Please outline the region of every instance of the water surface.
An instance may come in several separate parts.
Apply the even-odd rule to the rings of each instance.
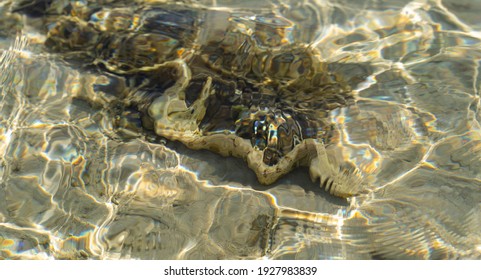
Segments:
[[[289,40],[309,44],[319,51],[324,62],[349,83],[356,103],[330,111],[328,118],[338,131],[337,142],[328,148],[341,164],[355,168],[360,175],[363,190],[359,195],[345,199],[334,196],[311,180],[307,168],[299,167],[269,186],[262,185],[243,160],[203,150],[192,150],[178,142],[142,132],[119,131],[105,102],[78,97],[117,98],[107,93],[125,89],[124,80],[108,72],[96,73],[63,61],[60,55],[46,51],[43,45],[46,39],[37,17],[14,12],[15,3],[3,0],[0,7],[0,258],[11,259],[371,259],[481,259],[481,164],[480,97],[481,23],[478,19],[481,7],[476,1],[376,1],[268,0],[246,1],[208,0],[188,1],[190,5],[210,11],[227,11],[231,19],[271,13],[292,23]],[[156,5],[163,1],[131,1],[137,4]],[[213,25],[204,27],[203,32],[215,32]]]

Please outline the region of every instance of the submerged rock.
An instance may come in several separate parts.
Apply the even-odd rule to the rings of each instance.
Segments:
[[[168,1],[161,3],[141,4],[132,9],[120,1],[101,3],[86,1],[37,1],[27,4],[21,2],[16,5],[15,11],[34,11],[36,16],[44,17],[47,24],[45,47],[64,60],[90,69],[94,68],[125,77],[131,84],[128,94],[117,94],[116,107],[123,127],[142,127],[170,140],[180,141],[191,149],[207,149],[222,155],[242,158],[256,174],[259,181],[264,184],[272,183],[298,166],[308,166],[312,180],[320,178],[322,186],[339,196],[350,196],[360,192],[360,181],[354,170],[342,169],[325,148],[336,143],[336,132],[327,117],[331,110],[352,104],[354,100],[349,86],[341,77],[331,72],[316,47],[292,39],[296,23],[282,16],[270,13],[254,14],[230,11],[210,10],[196,4],[185,5]],[[133,107],[140,113],[129,113],[123,118]],[[90,98],[96,102],[103,99]],[[132,126],[125,123],[133,120]]]

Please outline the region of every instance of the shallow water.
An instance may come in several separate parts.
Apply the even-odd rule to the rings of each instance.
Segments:
[[[117,96],[104,93],[121,91],[126,88],[123,80],[106,72],[100,75],[60,60],[58,54],[47,52],[43,46],[46,36],[35,17],[12,12],[13,2],[0,1],[0,248],[0,258],[41,259],[324,259],[481,259],[481,163],[480,97],[481,23],[478,19],[481,7],[476,1],[386,1],[258,0],[254,1],[198,0],[188,4],[211,11],[227,11],[231,16],[265,14],[271,11],[279,18],[293,22],[288,40],[306,43],[317,49],[331,70],[344,77],[351,87],[355,103],[329,112],[329,118],[338,131],[337,142],[327,148],[343,166],[355,166],[364,190],[357,195],[346,199],[334,196],[310,180],[307,167],[297,168],[271,185],[263,186],[242,159],[221,156],[207,150],[192,150],[180,143],[138,131],[119,131],[112,116],[103,104]],[[82,99],[78,96],[95,96],[103,101]],[[220,28],[212,23],[201,31]],[[154,5],[166,1],[142,1]]]

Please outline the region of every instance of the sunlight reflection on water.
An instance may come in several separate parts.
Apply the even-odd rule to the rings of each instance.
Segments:
[[[283,40],[309,43],[317,48],[330,70],[345,78],[355,97],[355,104],[331,111],[329,117],[335,127],[334,143],[325,147],[329,156],[348,170],[355,170],[364,189],[359,195],[346,199],[334,197],[310,180],[308,168],[298,168],[271,185],[264,187],[241,159],[220,156],[212,152],[191,150],[178,143],[134,129],[135,112],[123,112],[117,120],[112,114],[122,93],[130,88],[125,78],[107,72],[100,74],[64,63],[42,48],[45,38],[37,20],[11,12],[12,3],[8,0],[0,5],[0,226],[0,258],[41,259],[111,259],[128,258],[151,259],[378,259],[479,259],[481,255],[481,167],[480,98],[481,25],[477,19],[481,5],[470,1],[325,1],[321,0],[293,1],[285,0],[255,1],[199,0],[194,2],[221,18],[215,11],[228,11],[233,20],[245,21],[246,29],[253,19],[246,16],[274,10],[278,21],[257,17],[265,26],[257,35],[262,44],[284,44]],[[206,39],[217,34],[223,28],[210,22],[208,28],[195,36]],[[287,27],[284,35],[277,29],[270,29],[272,24]],[[115,125],[126,122],[123,132]],[[279,40],[267,41],[271,35]]]

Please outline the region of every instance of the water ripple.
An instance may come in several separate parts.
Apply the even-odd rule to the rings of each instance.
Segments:
[[[2,2],[0,10],[0,259],[373,259],[481,259],[481,253],[481,136],[480,91],[481,26],[477,20],[481,7],[477,2],[464,0],[428,1],[318,1],[264,0],[258,1],[200,0],[191,2],[205,10],[205,30],[194,43],[202,44],[222,35],[224,25],[231,22],[251,35],[263,51],[296,43],[305,43],[316,49],[329,71],[341,76],[353,91],[355,104],[329,112],[333,128],[332,143],[325,148],[324,155],[332,170],[319,169],[320,161],[309,168],[298,168],[268,187],[261,185],[242,160],[203,151],[193,151],[180,144],[157,136],[135,108],[121,106],[119,101],[128,97],[132,103],[156,98],[171,84],[149,85],[151,92],[140,92],[139,79],[114,71],[118,59],[128,61],[129,57],[118,53],[103,62],[111,71],[94,67],[85,69],[69,63],[69,58],[47,53],[42,47],[46,39],[41,20],[31,15],[25,21],[14,9],[21,11],[25,0]],[[115,17],[99,12],[92,17],[92,26],[99,28],[144,28],[153,22],[140,22],[120,0],[110,11]],[[360,188],[359,195],[347,199],[333,197],[329,194],[344,188]],[[94,5],[95,1],[76,2],[74,9],[81,18],[88,9],[82,3]],[[135,39],[144,48],[166,47],[151,44],[144,37]],[[180,59],[193,55],[184,49],[176,49]],[[312,178],[320,177],[322,189],[310,180],[309,172]],[[137,59],[152,59],[137,52]],[[175,74],[158,72],[159,78]],[[63,1],[52,1],[57,9]],[[177,41],[161,41],[170,46]],[[186,19],[178,29],[189,25]]]

